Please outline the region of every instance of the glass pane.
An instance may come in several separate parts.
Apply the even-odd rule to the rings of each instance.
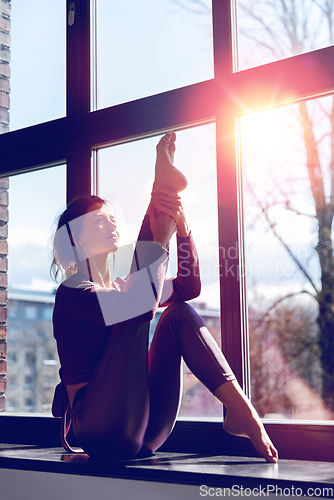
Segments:
[[[219,284],[217,217],[216,175],[215,125],[207,125],[196,128],[177,132],[175,165],[184,173],[188,180],[188,188],[181,194],[185,211],[198,249],[201,269],[202,289],[201,295],[192,302],[218,343],[220,339]],[[129,262],[126,267],[122,261],[126,245],[137,238],[142,219],[149,201],[154,177],[155,148],[159,138],[154,137],[104,149],[98,152],[99,176],[99,194],[114,204],[121,237],[120,242],[122,253],[117,252],[113,271],[115,276],[128,274]],[[222,418],[222,406],[203,385],[184,367],[184,389],[180,417],[211,417]],[[172,242],[168,276],[176,276],[176,244]],[[151,337],[162,311],[158,310],[155,318],[151,325]]]
[[[107,0],[98,0],[97,31],[97,80],[98,100],[97,107],[102,108],[213,78],[213,56],[212,41],[211,0],[201,1],[203,14],[199,17],[196,11],[185,9],[173,0],[146,0],[139,2],[132,0],[126,0],[122,2],[111,2]]]
[[[332,242],[333,202],[333,130],[330,117],[333,111],[333,96],[321,99],[246,116],[241,119],[243,184],[244,198],[246,255],[252,401],[261,416],[267,418],[318,420],[332,420],[334,415],[334,346],[333,341],[334,267]]]
[[[322,48],[333,44],[333,1],[301,0],[238,0],[238,25],[239,69],[242,70],[313,50]]]
[[[8,56],[10,60],[11,71],[10,80],[11,95],[10,112],[10,126],[11,130],[20,128],[61,117],[65,115],[65,48],[66,4],[65,0],[54,2],[46,2],[42,0],[32,0],[28,2],[24,0],[15,0],[12,4],[11,23],[11,42],[8,47]]]
[[[61,166],[10,177],[9,185],[8,260],[8,276],[7,371],[6,412],[32,413],[50,413],[54,389],[59,380],[58,375],[59,366],[57,351],[52,329],[52,315],[56,283],[50,278],[52,224],[57,214],[65,204],[65,166]],[[0,227],[3,236],[8,225]]]

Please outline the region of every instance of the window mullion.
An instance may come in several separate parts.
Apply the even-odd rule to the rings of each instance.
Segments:
[[[235,0],[229,0],[221,1],[213,0],[213,29],[215,76],[216,85],[221,94],[216,106],[217,138],[217,175],[218,197],[220,285],[221,295],[221,322],[222,348],[240,383],[246,390],[248,383],[245,367],[247,363],[245,348],[244,329],[244,319],[241,313],[241,292],[243,285],[239,280],[242,279],[239,243],[239,220],[237,190],[237,186],[235,131],[235,123],[236,107],[231,100],[233,77],[232,73],[235,63],[233,54],[235,48],[233,31],[235,11]]]
[[[67,59],[66,66],[66,94],[67,116],[76,121],[81,117],[83,117],[90,111],[90,0],[77,0],[73,1],[67,0],[67,26],[66,55]]]
[[[67,0],[67,19],[66,62],[66,93],[67,117],[74,132],[74,138],[67,159],[67,200],[69,201],[78,194],[91,194],[91,149],[87,145],[84,136],[84,128],[90,108],[90,0],[77,0],[73,1]]]
[[[245,368],[247,360],[245,355],[244,320],[241,310],[241,292],[243,288],[243,276],[239,237],[239,216],[237,192],[238,182],[236,167],[235,122],[235,115],[233,107],[229,106],[227,100],[222,105],[223,113],[217,117],[217,176],[218,198],[219,234],[219,252],[222,330],[222,344],[223,350],[240,384],[246,389],[247,381]]]
[[[232,72],[233,62],[232,58],[233,48],[231,32],[232,34],[232,17],[231,13],[234,9],[235,0],[212,0],[213,32],[214,65],[215,78],[226,80]]]

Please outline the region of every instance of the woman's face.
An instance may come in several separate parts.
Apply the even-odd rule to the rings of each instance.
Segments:
[[[91,257],[103,253],[115,252],[118,248],[119,235],[117,231],[116,220],[111,208],[104,204],[99,209],[89,212],[83,216],[82,228],[76,239],[80,247],[84,252],[86,257]]]

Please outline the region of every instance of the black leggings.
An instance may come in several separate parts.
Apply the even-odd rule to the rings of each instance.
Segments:
[[[133,326],[130,321],[114,327],[104,351],[88,385],[79,392],[74,402],[72,428],[79,444],[87,454],[108,456],[110,458],[129,458],[134,456],[140,451],[154,451],[164,443],[174,426],[180,403],[182,378],[181,371],[181,358],[183,357],[190,370],[213,394],[224,382],[236,379],[221,351],[199,316],[189,304],[181,302],[169,306],[160,317],[149,351],[148,350],[148,329],[146,324]]]

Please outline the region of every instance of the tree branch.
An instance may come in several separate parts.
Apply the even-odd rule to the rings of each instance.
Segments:
[[[272,176],[271,177],[272,181],[275,186],[275,191],[279,193],[283,199],[282,203],[286,209],[296,214],[314,219],[316,219],[315,215],[303,213],[292,207],[291,202],[287,194],[283,189],[282,187],[282,183],[278,183],[276,179]],[[297,181],[298,183],[298,179],[294,179],[296,183]],[[290,196],[294,194],[296,194],[290,192]]]
[[[260,200],[256,196],[253,190],[251,190],[252,194],[256,201],[257,205],[261,210],[266,219],[271,230],[275,236],[286,250],[290,257],[295,262],[297,266],[308,280],[314,290],[315,290],[316,294],[319,294],[319,291],[315,285],[312,279],[304,267],[294,254],[288,245],[282,238],[278,233],[275,228],[275,224],[271,222],[268,213],[268,208],[262,206]]]
[[[244,36],[253,39],[258,45],[263,45],[267,48],[278,58],[285,57],[289,55],[290,49],[281,35],[273,30],[272,26],[264,21],[262,17],[255,14],[254,9],[247,6],[244,2],[240,2],[239,9],[243,11],[245,15],[251,18],[262,27],[269,36],[273,43],[273,46],[264,43],[263,36],[257,38],[251,35],[246,31],[240,28],[240,33]],[[285,49],[281,50],[285,45]]]
[[[263,212],[271,229],[276,237],[284,247],[291,258],[296,264],[297,266],[305,276],[306,277],[317,294],[319,293],[319,291],[315,285],[312,279],[304,267],[297,258],[287,244],[278,233],[275,228],[275,225],[271,223],[271,222],[267,213],[267,210]]]
[[[193,0],[189,1],[179,0],[173,0],[173,3],[178,6],[189,12],[197,14],[209,14],[211,11],[208,5],[208,4],[201,0]],[[194,5],[194,8],[193,8],[189,5]]]
[[[315,220],[317,220],[316,216],[314,215],[303,213],[297,210],[292,207],[289,200],[286,200],[286,209],[298,215],[299,215],[311,218]]]
[[[274,302],[267,310],[263,316],[262,316],[258,322],[258,326],[260,326],[263,322],[270,314],[273,309],[274,309],[281,303],[285,300],[302,294],[307,294],[309,295],[317,301],[317,297],[316,297],[308,291],[306,290],[301,290],[303,291],[291,293],[283,297],[281,297]]]

